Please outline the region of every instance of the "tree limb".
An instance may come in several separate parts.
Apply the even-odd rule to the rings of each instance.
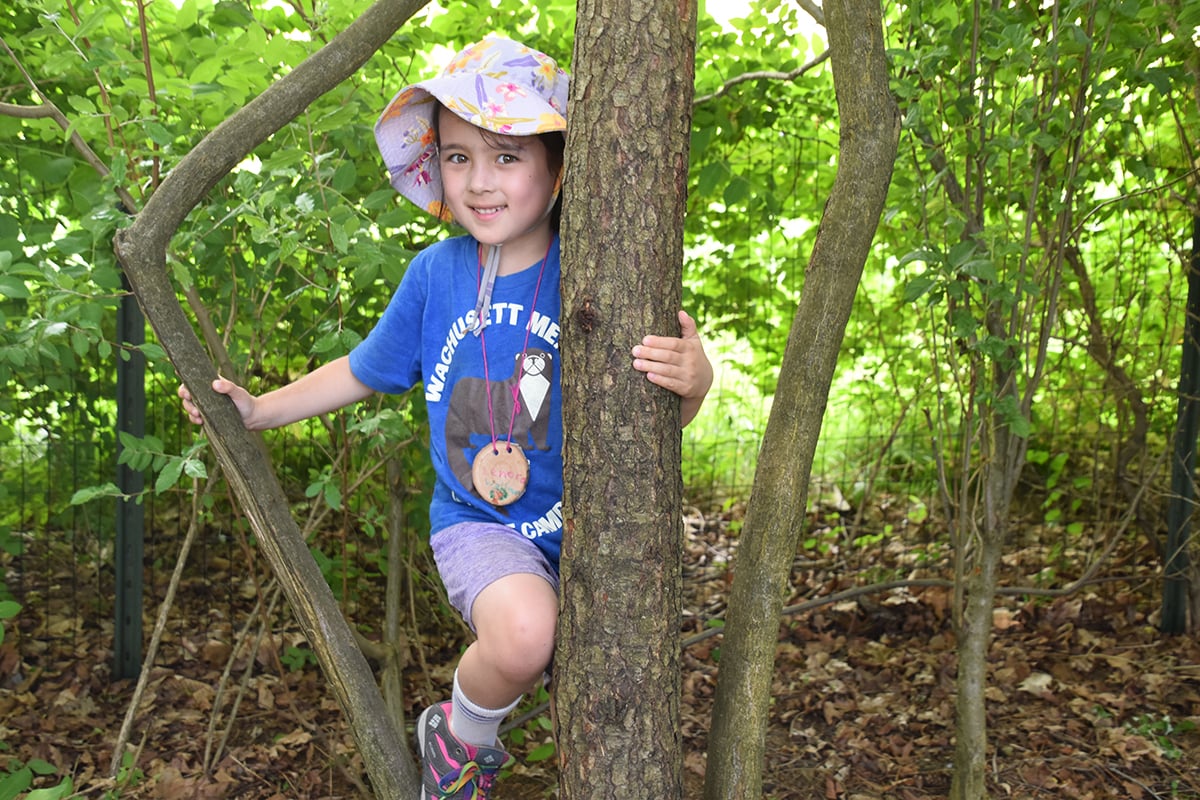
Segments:
[[[713,708],[704,793],[706,800],[749,800],[762,797],[763,758],[779,619],[803,517],[815,449],[854,296],[884,207],[900,135],[900,118],[890,89],[880,5],[876,0],[835,0],[826,3],[832,72],[839,117],[838,168],[806,270],[803,291],[788,334],[775,402],[769,415],[739,546],[729,602],[729,624]]]
[[[727,93],[732,87],[748,81],[764,79],[769,80],[792,81],[821,63],[829,59],[829,51],[826,50],[798,68],[787,72],[771,71],[754,71],[733,77],[712,93],[698,97],[693,100],[693,106],[697,106],[715,99]]]
[[[0,115],[26,119],[33,119],[44,118],[53,116],[55,110],[53,106],[29,106],[0,102]]]
[[[811,0],[797,0],[797,4],[813,18],[813,20],[823,27],[825,26],[825,20],[823,8]]]
[[[49,97],[45,95],[4,40],[0,37],[0,45],[20,71],[26,82],[42,101],[43,106],[20,106],[6,103],[0,104],[0,113],[21,118],[52,118],[65,131],[71,131],[69,140],[85,161],[103,177],[109,176],[110,171],[105,163],[76,131],[72,130],[70,122]],[[119,198],[130,213],[139,205],[124,188],[118,186],[115,190]],[[37,108],[38,113],[24,113]]]
[[[116,254],[157,337],[204,416],[212,447],[304,632],[346,716],[378,798],[412,797],[418,786],[417,772],[399,731],[383,709],[375,679],[291,515],[288,501],[270,464],[229,400],[209,388],[217,374],[182,309],[166,268],[166,252],[171,239],[187,215],[221,179],[255,147],[303,112],[313,100],[335,87],[368,60],[423,3],[418,0],[378,0],[347,29],[207,135],[165,178],[130,228],[120,231],[113,242]]]

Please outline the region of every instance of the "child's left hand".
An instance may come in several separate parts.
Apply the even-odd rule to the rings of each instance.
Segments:
[[[643,338],[642,343],[632,349],[634,368],[645,373],[648,380],[679,395],[681,399],[681,423],[685,426],[695,417],[713,381],[712,367],[705,354],[695,321],[683,310],[678,315],[680,326],[679,338],[650,335]]]

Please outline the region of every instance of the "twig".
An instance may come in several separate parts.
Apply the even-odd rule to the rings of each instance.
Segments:
[[[259,628],[244,671],[239,682],[233,704],[229,712],[225,728],[210,761],[208,755],[208,747],[206,747],[206,772],[212,768],[213,764],[219,761],[224,751],[236,721],[241,702],[247,693],[254,670],[257,654],[270,628],[269,622],[282,590],[276,583],[270,602],[259,620]],[[214,699],[213,721],[219,712],[219,707]],[[237,649],[231,651],[229,664],[232,665]]]
[[[149,36],[146,15],[146,0],[138,0],[137,7],[144,73],[147,84],[147,96],[156,116],[161,112],[157,96],[152,59],[149,44]],[[151,190],[156,189],[159,183],[161,164],[160,148],[157,142],[152,141]]]
[[[1094,561],[1080,578],[1064,587],[1053,589],[1034,587],[999,587],[996,593],[1003,596],[1022,596],[1061,597],[1070,595],[1089,585],[1120,580],[1131,580],[1134,576],[1116,576],[1100,579],[1093,578],[1100,566],[1108,557],[1126,529],[1148,484],[1144,482],[1130,503],[1130,507],[1113,537],[1101,555]],[[840,592],[784,607],[780,616],[790,616],[862,596],[908,588],[940,588],[953,589],[957,583],[948,579],[931,578],[889,581],[850,588]],[[549,702],[544,702],[501,727],[501,733],[505,733],[522,725],[544,713],[549,707]],[[683,639],[681,649],[686,649],[724,632],[722,627],[714,627]]]
[[[113,752],[110,768],[110,777],[116,777],[122,764],[122,757],[131,732],[137,709],[147,686],[149,678],[167,623],[169,613],[182,578],[182,573],[199,528],[198,502],[203,493],[193,491],[192,515],[166,593],[160,606],[154,629],[143,662],[139,677],[125,715]],[[220,466],[216,465],[206,483],[211,484],[220,472]]]
[[[1105,769],[1123,779],[1136,784],[1154,798],[1160,798],[1164,796],[1156,792],[1149,786],[1136,778],[1110,765],[1104,765]]]
[[[0,45],[19,70],[29,86],[39,97],[47,110],[42,116],[53,118],[64,131],[70,131],[69,140],[86,162],[103,177],[109,177],[110,171],[101,159],[72,127],[70,122],[49,97],[43,93],[2,37],[0,37]],[[118,186],[113,189],[125,207],[132,213],[139,205],[124,188]]]
[[[53,116],[54,109],[46,106],[29,106],[0,102],[0,115],[26,119],[33,119],[44,118]]]
[[[823,27],[825,26],[825,21],[823,8],[810,0],[797,0],[797,4],[813,18],[813,20]]]
[[[828,49],[803,65],[789,72],[767,71],[748,72],[730,79],[712,93],[698,97],[693,100],[693,107],[715,99],[723,95],[733,87],[741,83],[761,79],[787,81],[792,81],[801,75],[829,58],[829,53]]]

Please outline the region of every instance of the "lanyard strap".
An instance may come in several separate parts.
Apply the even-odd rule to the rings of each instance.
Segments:
[[[553,243],[552,235],[540,266],[521,355],[518,364],[517,378],[512,387],[512,408],[507,438],[507,443],[511,444],[513,431],[515,427],[515,418],[520,409],[520,384],[522,379],[533,319],[548,257]],[[481,304],[486,309],[490,308],[490,301],[499,264],[499,246],[490,246],[486,266],[481,262],[477,271],[477,282],[479,289],[477,304],[477,314]],[[483,330],[490,320],[486,318],[481,319],[477,315],[475,332],[480,338],[483,357],[489,421],[493,450],[497,449],[497,438],[495,429],[494,412],[485,336]]]

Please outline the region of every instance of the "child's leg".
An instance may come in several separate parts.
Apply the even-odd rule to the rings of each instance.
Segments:
[[[451,604],[459,610],[478,638],[467,648],[456,671],[452,699],[446,707],[449,733],[471,747],[494,747],[499,726],[520,699],[540,679],[552,659],[558,609],[556,572],[535,544],[509,527],[488,523],[462,523],[439,532],[431,538],[435,558]]]
[[[515,574],[499,579],[480,592],[472,608],[472,619],[478,638],[465,652],[459,663],[459,681],[466,694],[478,703],[495,707],[509,703],[530,689],[549,665],[553,652],[559,600],[554,589],[541,575]]]
[[[500,724],[523,694],[534,686],[549,665],[553,654],[558,602],[554,587],[542,576],[522,573],[505,576],[489,585],[479,593],[472,607],[471,618],[478,637],[466,650],[460,661],[455,679],[451,727],[455,734],[469,744],[492,745]]]

